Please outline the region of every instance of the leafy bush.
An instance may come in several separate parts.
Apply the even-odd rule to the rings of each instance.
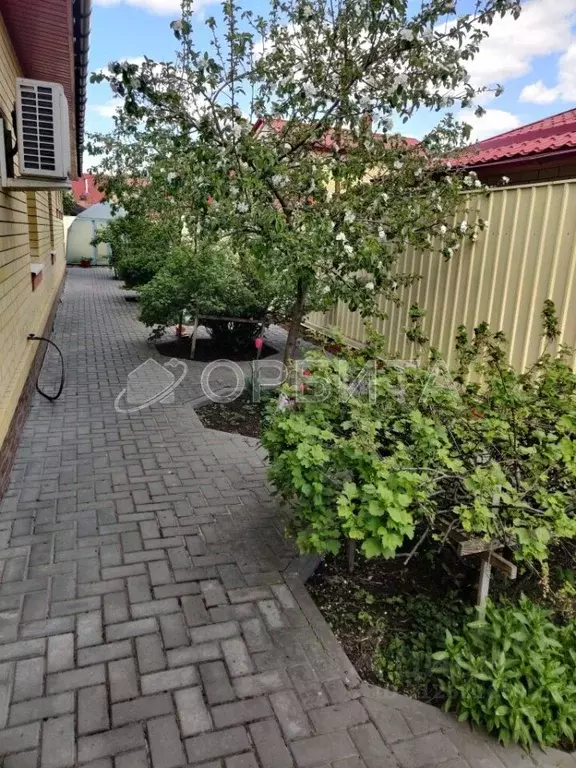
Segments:
[[[457,708],[459,720],[469,720],[495,734],[504,745],[512,741],[528,747],[534,742],[550,746],[574,742],[576,730],[576,626],[573,622],[564,627],[553,624],[548,611],[532,603],[524,596],[519,605],[487,606],[486,620],[469,622],[459,637],[447,632],[444,649],[434,654],[441,687],[447,696],[446,709]]]
[[[229,317],[265,319],[271,297],[271,291],[267,282],[249,264],[223,242],[196,250],[190,244],[180,244],[169,253],[162,267],[148,284],[141,289],[141,319],[147,326],[157,326],[156,335],[162,332],[165,327],[177,322],[184,313],[192,320],[196,314]],[[235,323],[228,320],[209,319],[201,321],[209,330],[215,342],[226,346],[232,352],[237,348],[250,344],[261,329],[257,323]]]
[[[365,556],[392,556],[414,533],[417,523],[427,522],[433,529],[439,516],[465,534],[499,540],[513,550],[517,560],[546,560],[551,545],[559,539],[576,536],[576,520],[573,513],[576,500],[576,378],[563,348],[556,356],[544,354],[532,368],[520,375],[505,360],[505,340],[482,324],[470,342],[464,329],[459,330],[457,345],[459,365],[452,375],[433,356],[422,366],[380,360],[377,346],[359,352],[351,350],[337,359],[313,350],[305,360],[306,376],[299,375],[284,387],[282,405],[273,409],[263,442],[270,455],[270,476],[280,494],[294,506],[294,529],[299,547],[304,551],[337,552],[345,538],[361,541]]]

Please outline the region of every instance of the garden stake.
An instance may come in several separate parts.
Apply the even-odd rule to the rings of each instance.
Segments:
[[[356,541],[349,539],[347,543],[347,548],[348,570],[349,574],[352,574],[354,570],[355,560],[356,545]]]
[[[190,354],[189,359],[192,360],[194,359],[197,332],[198,328],[199,320],[199,316],[196,314],[195,318],[192,335],[191,340]]]

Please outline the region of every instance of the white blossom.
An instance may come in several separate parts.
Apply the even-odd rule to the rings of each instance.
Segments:
[[[247,213],[249,209],[249,205],[247,203],[243,202],[238,202],[236,205],[236,210],[240,213]]]
[[[370,281],[365,284],[365,289],[369,291],[374,291],[374,289],[375,287],[373,282]]]
[[[446,234],[447,230],[447,229],[446,225],[442,224],[439,229],[440,234],[443,236]]]
[[[419,167],[415,169],[414,174],[416,178],[418,178],[422,175],[423,171],[421,167]]]
[[[452,177],[448,176],[446,176],[444,180],[445,180],[446,183],[451,185],[452,183]]]
[[[352,255],[353,253],[353,248],[350,244],[346,243],[343,246],[344,251],[349,255]]]
[[[356,218],[355,214],[354,213],[350,211],[346,211],[344,217],[344,221],[345,223],[350,224],[354,222]]]
[[[403,168],[403,164],[400,160],[396,160],[393,166],[395,170],[400,170]]]
[[[379,228],[378,233],[379,240],[383,242],[386,241],[387,237],[386,232],[383,228]]]
[[[467,232],[468,228],[468,222],[464,220],[465,221],[462,221],[459,227],[461,233],[464,234]]]
[[[510,178],[506,176],[502,176],[502,183],[506,185],[507,184],[510,182]]]
[[[476,179],[474,183],[474,186],[477,188],[481,188],[482,186],[482,182],[480,180]]]
[[[331,291],[331,289],[329,285],[325,285],[322,290],[322,293],[325,295],[329,294]]]
[[[342,242],[346,242],[347,239],[345,233],[341,231],[336,236],[336,241]]]
[[[408,28],[401,29],[399,33],[399,37],[402,39],[411,42],[414,38],[414,31],[410,28],[406,27]]]
[[[184,20],[181,19],[173,21],[170,25],[171,27],[174,31],[182,32],[183,30],[183,21]]]
[[[381,192],[381,197],[384,203],[387,203],[389,199],[389,195],[385,192]]]
[[[465,176],[463,180],[463,182],[464,186],[469,187],[473,186],[473,179],[469,176]]]
[[[166,178],[168,183],[170,183],[175,180],[178,176],[174,171],[168,173]]]
[[[273,175],[271,180],[273,185],[277,188],[285,187],[289,180],[287,176],[280,174]]]

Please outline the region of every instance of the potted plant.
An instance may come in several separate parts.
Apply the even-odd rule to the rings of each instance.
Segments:
[[[86,268],[90,267],[92,262],[90,258],[84,257],[80,260],[80,265],[81,267]]]

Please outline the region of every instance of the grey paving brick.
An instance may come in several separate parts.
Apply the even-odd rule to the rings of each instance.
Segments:
[[[10,726],[14,726],[60,715],[74,712],[74,697],[73,693],[62,693],[56,695],[27,700],[21,703],[13,703],[10,709],[10,718],[9,722]]]
[[[166,659],[160,638],[158,634],[150,634],[137,637],[135,638],[139,670],[141,674],[159,671],[166,668]]]
[[[372,723],[368,723],[355,726],[349,729],[350,735],[362,757],[367,768],[396,768],[397,764],[392,754],[388,748],[384,743],[380,735]],[[434,760],[435,756],[430,755]]]
[[[124,591],[126,587],[124,579],[120,578],[116,579],[111,579],[104,581],[100,581],[82,584],[78,586],[78,593],[80,597],[99,595],[105,596],[111,593]]]
[[[265,600],[274,596],[268,587],[248,587],[228,590],[228,596],[231,603],[250,602],[255,602],[261,600]]]
[[[151,718],[172,713],[174,709],[170,695],[167,693],[160,693],[141,697],[130,700],[117,703],[112,705],[112,719],[115,727],[135,722],[148,720]]]
[[[22,638],[45,638],[50,635],[55,635],[69,632],[74,630],[74,623],[75,621],[73,616],[70,616],[31,622],[22,626],[20,632]]]
[[[305,768],[357,756],[358,752],[348,733],[341,731],[335,733],[316,736],[292,742],[290,746],[298,767]]]
[[[130,565],[111,567],[102,569],[102,580],[112,579],[129,578],[135,576],[143,575],[147,572],[144,563],[136,563]]]
[[[70,768],[76,764],[75,757],[76,753],[74,729],[74,715],[64,715],[53,719],[46,720],[43,725],[42,734],[42,757],[41,762],[42,768]]]
[[[420,768],[430,764],[431,757],[437,763],[444,762],[451,758],[458,757],[457,749],[445,734],[441,731],[391,745],[391,749],[402,768]]]
[[[101,611],[94,611],[78,615],[76,620],[77,622],[77,647],[81,648],[103,644],[102,615]]]
[[[146,695],[159,692],[164,691],[191,686],[198,682],[198,675],[195,666],[188,666],[149,674],[141,677],[141,681],[142,693]]]
[[[182,646],[188,645],[189,641],[186,625],[180,612],[172,614],[160,616],[160,624],[164,647],[168,649],[176,648]]]
[[[317,733],[321,734],[343,729],[366,722],[368,718],[367,712],[358,700],[354,700],[319,709],[311,710],[309,713]]]
[[[264,697],[257,697],[212,707],[212,715],[214,722],[216,728],[223,728],[250,722],[268,717],[273,714],[268,700]]]
[[[184,615],[188,626],[193,627],[197,627],[209,624],[210,618],[203,601],[200,596],[186,595],[181,598]]]
[[[131,645],[129,640],[125,640],[104,644],[89,648],[79,649],[77,656],[77,663],[79,667],[110,661],[117,659],[124,658],[131,655],[132,651]]]
[[[277,723],[272,719],[255,722],[249,726],[250,731],[261,765],[265,768],[291,768],[293,765],[293,759],[285,743]]]
[[[143,727],[139,724],[133,724],[110,730],[103,733],[80,737],[78,741],[78,762],[84,763],[104,757],[116,755],[123,752],[127,752],[145,746]]]
[[[139,750],[126,754],[118,755],[115,759],[115,768],[149,768],[148,757],[145,750]]]
[[[263,616],[268,627],[272,630],[278,630],[287,626],[287,623],[282,613],[276,600],[266,600],[257,602],[259,609]]]
[[[175,716],[169,715],[148,721],[148,732],[153,768],[180,768],[186,760]]]
[[[141,602],[131,605],[131,611],[134,618],[143,618],[151,616],[162,615],[173,613],[179,610],[179,605],[176,598],[166,598],[162,600],[153,600],[145,602]]]
[[[110,662],[108,666],[110,686],[110,696],[112,702],[120,701],[137,697],[139,695],[138,678],[135,661],[133,657],[129,657]]]
[[[220,647],[215,643],[207,643],[188,647],[181,647],[167,651],[168,665],[171,667],[176,667],[216,660],[222,658],[222,653]]]
[[[254,666],[251,659],[243,639],[239,637],[234,637],[222,641],[222,648],[228,669],[232,677],[237,677],[243,675],[248,675],[254,671]]]
[[[193,642],[199,644],[232,637],[239,634],[240,628],[237,622],[230,621],[226,622],[193,627],[189,630]]]
[[[105,624],[111,624],[129,621],[130,617],[128,602],[126,593],[122,591],[105,594],[103,603],[104,611],[104,620]]]
[[[40,638],[33,640],[21,640],[17,642],[0,645],[0,662],[34,656],[38,656],[45,653],[46,645],[46,638]]]
[[[255,603],[238,603],[231,605],[220,605],[209,609],[210,618],[212,622],[222,622],[234,620],[244,621],[249,618],[254,618],[259,615]]]
[[[29,622],[37,620],[45,619],[47,614],[48,600],[48,594],[45,592],[38,592],[25,595],[22,614],[22,622]],[[56,599],[54,595],[54,588],[52,591],[52,600]],[[16,612],[16,625],[18,622],[18,615]],[[10,639],[16,639],[16,637]]]
[[[154,586],[169,584],[173,582],[173,578],[167,563],[165,561],[161,560],[148,563],[151,584]]]
[[[270,699],[274,712],[279,722],[285,737],[288,741],[306,737],[312,735],[312,729],[309,718],[304,711],[294,691],[292,690],[284,690],[271,694]]]
[[[186,749],[189,761],[195,763],[200,763],[246,751],[250,749],[250,744],[245,727],[241,726],[220,731],[203,734],[186,739]]]
[[[241,628],[245,641],[250,652],[257,652],[267,650],[273,647],[272,640],[263,623],[259,618],[250,618],[241,622]]]
[[[54,674],[47,675],[47,694],[52,694],[76,689],[103,683],[105,682],[105,668],[103,664],[100,664],[75,670],[65,671]]]
[[[200,687],[189,688],[176,690],[174,693],[180,725],[180,730],[184,736],[192,736],[212,729],[212,718],[204,702],[202,691]]]
[[[78,733],[81,735],[89,734],[108,729],[110,725],[108,711],[108,697],[105,684],[91,687],[83,688],[78,691]]]
[[[127,622],[106,626],[106,641],[111,642],[132,637],[153,633],[158,631],[158,623],[154,617],[151,617]]]
[[[225,665],[220,660],[200,665],[200,672],[205,691],[208,701],[211,705],[227,702],[237,698],[228,676]]]
[[[228,603],[225,590],[218,579],[213,579],[200,582],[200,587],[206,606],[211,607]]]
[[[258,764],[255,756],[253,752],[248,752],[227,758],[225,762],[226,768],[258,768]]]
[[[47,669],[48,673],[52,673],[70,669],[74,666],[74,636],[71,632],[67,634],[51,636],[48,640]]]
[[[160,599],[170,597],[177,597],[189,595],[197,595],[201,591],[197,582],[181,582],[183,583],[169,584],[164,584],[153,588],[155,599]]]
[[[16,665],[13,693],[12,697],[14,702],[40,697],[43,693],[44,675],[44,658],[33,658],[18,661]]]
[[[381,735],[387,744],[412,738],[412,733],[408,725],[401,712],[391,707],[363,697],[361,701]]]
[[[12,753],[25,751],[35,747],[39,744],[40,736],[40,723],[38,722],[10,728],[0,731],[0,756]]]
[[[91,597],[86,597],[73,600],[68,600],[52,604],[50,612],[51,616],[54,617],[64,616],[91,611],[99,610],[100,606],[100,596],[93,596]]]
[[[237,695],[242,698],[264,694],[290,687],[290,682],[286,674],[283,670],[273,670],[265,672],[237,678],[233,681],[234,689]]]
[[[37,768],[38,762],[38,750],[31,750],[10,755],[5,758],[3,764],[3,768]]]

